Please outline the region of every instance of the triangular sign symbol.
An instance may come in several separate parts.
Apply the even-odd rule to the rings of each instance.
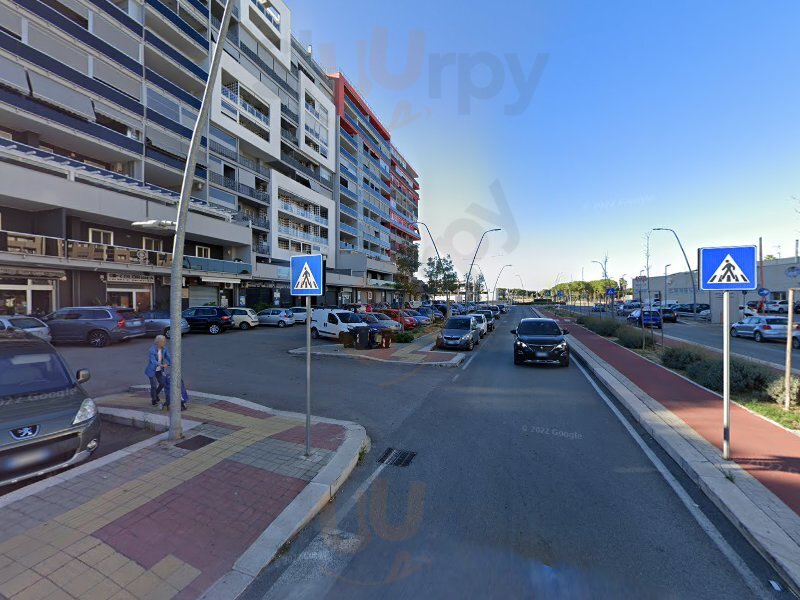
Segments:
[[[318,289],[318,285],[307,262],[305,262],[300,274],[295,284],[294,288],[298,290],[314,290]]]
[[[707,283],[751,283],[739,266],[734,260],[730,254],[727,254],[725,258],[709,279]]]

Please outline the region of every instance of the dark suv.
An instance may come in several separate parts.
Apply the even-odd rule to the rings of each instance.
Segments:
[[[13,483],[72,465],[84,460],[98,447],[100,439],[100,420],[95,404],[86,394],[80,384],[89,380],[89,372],[84,369],[78,371],[75,378],[71,376],[65,363],[53,347],[46,341],[21,331],[0,332],[0,440],[0,486]]]
[[[544,318],[525,318],[520,321],[516,329],[510,332],[515,335],[514,346],[514,365],[520,365],[527,361],[557,364],[566,368],[569,364],[569,346],[565,336],[569,332],[559,327],[555,320]]]
[[[146,335],[146,329],[143,317],[133,309],[107,306],[96,306],[94,307],[69,307],[60,309],[43,319],[50,329],[51,337],[53,342],[82,342],[94,347],[103,347],[112,342],[122,341]]]
[[[199,307],[191,307],[182,311],[182,316],[189,324],[190,330],[195,331],[204,331],[214,335],[221,333],[234,326],[233,320],[230,313],[224,308],[216,306],[201,306]]]

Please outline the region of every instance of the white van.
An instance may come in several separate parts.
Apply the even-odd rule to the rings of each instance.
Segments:
[[[345,309],[333,309],[321,308],[312,310],[311,321],[311,334],[314,339],[321,337],[325,337],[337,339],[341,339],[341,334],[353,331],[360,328],[368,328],[368,324],[363,322],[357,314]]]

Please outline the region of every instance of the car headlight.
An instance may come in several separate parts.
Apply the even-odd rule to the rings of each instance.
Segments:
[[[86,398],[88,399],[84,399],[72,423],[74,425],[84,422],[93,418],[97,415],[97,407],[92,399]]]
[[[461,338],[462,341],[468,341],[471,337],[471,333],[464,334]]]
[[[559,343],[555,348],[555,350],[565,350],[567,349],[567,345],[566,341]]]
[[[522,348],[527,348],[527,344],[519,340],[517,340],[516,343],[517,347]]]

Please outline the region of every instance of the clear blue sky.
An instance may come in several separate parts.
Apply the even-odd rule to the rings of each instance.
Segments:
[[[600,267],[590,262],[608,254],[609,276],[638,273],[645,265],[644,236],[654,226],[676,228],[693,264],[698,246],[753,244],[763,235],[765,253],[793,255],[795,238],[800,237],[800,199],[800,142],[800,3],[791,0],[762,3],[722,1],[688,2],[592,2],[546,1],[489,3],[472,1],[380,2],[361,0],[289,0],[293,31],[327,69],[340,68],[360,88],[370,105],[392,129],[393,141],[420,172],[422,198],[419,217],[430,226],[441,252],[452,254],[461,273],[467,268],[477,241],[473,232],[500,226],[504,232],[488,234],[478,262],[492,285],[502,264],[513,263],[501,276],[500,287],[518,285],[518,272],[529,290],[551,286],[560,275],[562,280],[600,277]],[[652,275],[685,264],[672,236],[656,232],[651,239]],[[493,181],[504,191],[507,207],[498,207]],[[422,257],[434,255],[429,239],[423,236]],[[525,81],[534,92],[525,102]]]

